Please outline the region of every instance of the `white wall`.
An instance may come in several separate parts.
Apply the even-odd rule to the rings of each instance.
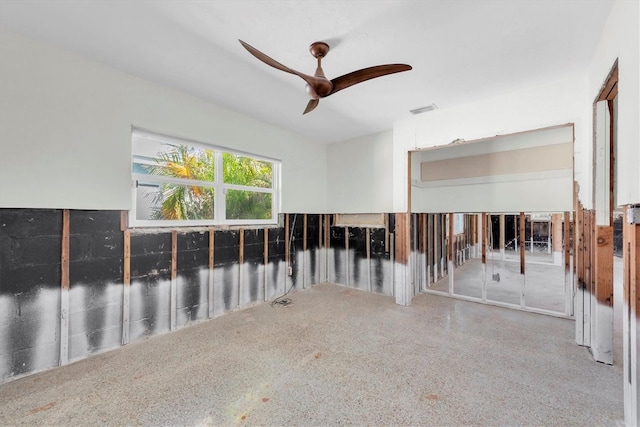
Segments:
[[[591,112],[591,107],[586,95],[586,75],[575,75],[546,85],[526,88],[479,102],[448,109],[437,110],[396,122],[394,126],[393,166],[394,212],[406,211],[407,201],[407,154],[409,150],[446,145],[457,139],[468,141],[571,123],[575,123],[575,175],[581,183],[581,193],[591,194],[590,177],[590,166],[587,159],[590,154],[591,132],[587,129],[585,117]]]
[[[230,111],[181,92],[129,75],[90,60],[3,30],[0,34],[0,207],[99,209],[131,209],[130,174],[131,127],[134,126],[162,133],[233,148],[282,160],[282,211],[287,212],[326,212],[326,147],[280,129]]]
[[[395,212],[406,211],[407,151],[411,149],[437,146],[447,144],[457,139],[472,140],[569,123],[575,123],[574,173],[580,188],[580,198],[586,208],[592,208],[592,165],[593,103],[615,60],[619,58],[619,75],[617,171],[617,204],[640,203],[640,10],[640,1],[616,1],[602,35],[601,40],[588,73],[572,76],[542,86],[523,88],[518,91],[475,103],[449,109],[438,110],[396,122],[394,126],[393,176],[394,200],[393,207]]]
[[[370,135],[339,143],[328,145],[328,162],[327,171],[328,187],[327,191],[330,196],[328,202],[328,213],[382,213],[391,212],[393,207],[392,166],[393,132],[389,131]]]
[[[573,207],[573,187],[572,156],[573,126],[562,126],[479,141],[445,146],[438,149],[412,152],[412,212],[453,212],[556,212],[571,211]],[[430,165],[436,165],[445,160],[447,170],[430,174],[434,179],[425,179],[421,172],[428,173]],[[426,169],[422,172],[419,165],[414,167],[415,159],[420,159]],[[549,153],[544,150],[557,148],[562,145],[562,150]],[[504,164],[500,165],[496,156],[502,156]],[[474,175],[474,169],[484,175]],[[548,160],[549,156],[554,156],[553,162]],[[476,166],[474,162],[484,162]],[[447,175],[454,178],[443,179]]]
[[[597,97],[616,59],[619,67],[618,102],[617,173],[616,177],[617,201],[619,205],[640,203],[640,1],[616,1],[605,27],[597,50],[588,73],[588,95],[590,104]]]

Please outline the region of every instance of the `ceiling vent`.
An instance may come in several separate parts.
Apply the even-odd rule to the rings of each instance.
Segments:
[[[410,110],[410,113],[414,115],[420,114],[426,112],[432,111],[436,109],[438,109],[437,108],[436,104],[432,104],[430,105]]]

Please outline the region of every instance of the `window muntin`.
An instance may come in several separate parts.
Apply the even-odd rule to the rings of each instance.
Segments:
[[[166,226],[236,224],[273,224],[277,222],[278,179],[279,161],[190,141],[173,138],[134,129],[132,137],[132,172],[134,208],[130,214],[130,225],[135,226]]]

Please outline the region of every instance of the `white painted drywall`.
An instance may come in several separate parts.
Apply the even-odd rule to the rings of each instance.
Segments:
[[[586,95],[586,75],[579,74],[540,86],[530,87],[479,102],[448,109],[442,109],[398,121],[394,125],[393,169],[394,212],[406,211],[407,202],[407,152],[411,150],[445,145],[459,139],[469,141],[571,123],[575,124],[576,163],[575,168],[576,176],[586,183],[581,188],[581,193],[590,194],[589,179],[582,180],[588,171],[584,146],[590,146],[591,136],[585,124],[585,118],[592,110]]]
[[[588,73],[588,98],[591,105],[599,93],[617,57],[619,72],[617,131],[617,149],[616,200],[619,205],[640,203],[640,1],[616,1],[603,31],[600,42]]]
[[[392,163],[393,131],[388,131],[329,145],[327,156],[327,192],[330,196],[328,200],[328,213],[382,213],[391,212],[393,206],[392,202],[393,186]]]
[[[326,212],[326,146],[206,102],[196,97],[141,79],[68,52],[3,30],[0,34],[0,207],[98,209],[131,209],[130,173],[131,126],[271,157],[282,160],[282,211],[287,212]]]
[[[431,163],[435,165],[446,160],[453,171],[458,171],[461,177],[475,166],[469,160],[489,162],[485,166],[495,166],[494,171],[498,169],[498,164],[491,164],[491,156],[503,156],[510,153],[516,162],[516,154],[524,150],[552,148],[562,144],[569,144],[569,149],[563,159],[556,159],[556,165],[562,168],[552,170],[535,168],[526,169],[500,174],[474,175],[453,179],[437,178],[423,182],[423,173],[412,165],[412,200],[411,207],[413,212],[525,212],[559,212],[572,210],[573,200],[572,146],[573,134],[573,126],[563,126],[478,141],[444,146],[440,148],[412,152],[412,161],[418,157],[427,169]],[[527,161],[533,162],[542,167],[548,164],[543,153],[539,159],[532,158],[533,153],[527,152]],[[444,171],[438,175],[442,177],[448,172]],[[557,156],[555,151],[549,155]],[[485,171],[492,168],[480,168]],[[522,167],[530,167],[527,163]]]

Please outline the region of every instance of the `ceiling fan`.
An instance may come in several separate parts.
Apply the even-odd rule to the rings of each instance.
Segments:
[[[411,70],[412,66],[404,64],[390,64],[374,66],[355,71],[330,80],[326,78],[321,66],[321,59],[326,56],[330,49],[329,45],[324,42],[315,42],[310,45],[309,50],[312,56],[317,59],[317,67],[314,75],[312,76],[299,72],[283,65],[241,40],[238,41],[255,57],[268,65],[280,70],[299,76],[307,83],[306,88],[311,98],[304,111],[303,114],[308,113],[317,107],[320,98],[324,98],[353,85],[375,78],[395,73]]]

